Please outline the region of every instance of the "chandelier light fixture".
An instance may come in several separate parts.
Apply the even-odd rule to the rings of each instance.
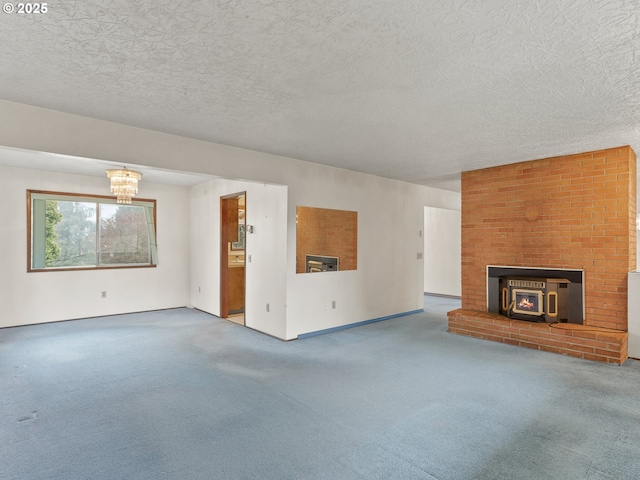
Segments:
[[[121,169],[114,169],[106,171],[108,177],[111,181],[111,192],[116,195],[118,204],[132,204],[132,198],[138,191],[138,182],[141,178],[142,174],[140,172],[129,170],[125,167]]]

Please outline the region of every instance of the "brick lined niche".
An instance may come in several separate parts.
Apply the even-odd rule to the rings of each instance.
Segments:
[[[296,273],[305,273],[305,258],[306,254],[339,257],[339,270],[357,270],[357,212],[340,210],[309,207],[297,207],[296,212],[297,219],[296,236]]]
[[[627,305],[627,273],[636,269],[636,155],[629,146],[520,163],[463,173],[461,182],[462,200],[462,310],[449,312],[449,331],[546,350],[587,358],[622,363],[626,357]],[[511,319],[487,312],[486,265],[496,265],[584,270],[585,290],[585,322],[570,328],[583,332],[568,339],[566,332],[552,326]],[[599,339],[588,337],[595,332],[623,339],[591,346],[585,344]],[[545,335],[523,338],[522,329],[539,331]],[[612,355],[597,356],[594,349],[614,351]],[[507,332],[497,336],[491,332]]]

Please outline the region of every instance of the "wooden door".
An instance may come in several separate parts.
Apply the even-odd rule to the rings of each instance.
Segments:
[[[245,279],[244,250],[235,250],[230,257],[231,244],[235,244],[240,240],[239,231],[240,204],[244,206],[245,193],[240,193],[221,198],[220,216],[221,220],[221,296],[221,303],[220,314],[222,318],[227,318],[231,315],[245,313]]]

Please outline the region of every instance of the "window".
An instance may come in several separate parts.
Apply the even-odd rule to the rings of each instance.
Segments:
[[[28,234],[29,238],[28,271],[72,269],[115,268],[155,266],[157,262],[157,253],[155,219],[155,200],[134,200],[131,205],[117,204],[115,198],[108,197],[35,191],[28,191]]]

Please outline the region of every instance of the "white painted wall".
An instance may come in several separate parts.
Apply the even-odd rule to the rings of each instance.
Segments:
[[[191,302],[194,307],[216,315],[220,315],[220,197],[246,191],[246,224],[254,226],[254,234],[246,234],[245,265],[246,286],[245,309],[245,325],[251,328],[281,338],[285,338],[286,314],[286,223],[287,188],[283,186],[221,179],[217,179],[191,188]],[[270,307],[267,313],[266,308],[267,302]]]
[[[454,210],[430,207],[425,207],[424,212],[424,293],[457,296],[461,296],[461,210]]]
[[[628,283],[628,330],[629,334],[628,349],[628,355],[633,358],[640,359],[640,271],[629,272]]]
[[[296,338],[300,334],[420,309],[423,304],[424,264],[416,255],[423,252],[424,244],[419,232],[424,228],[424,206],[460,210],[460,197],[458,193],[434,189],[278,156],[165,134],[0,100],[0,145],[111,161],[208,174],[229,178],[288,186],[286,241],[286,339]],[[295,274],[295,210],[298,205],[358,211],[358,270],[323,274]],[[194,276],[199,279],[207,276],[207,284],[214,288],[218,272],[197,271]],[[209,226],[191,226],[196,235],[214,235]],[[192,264],[197,263],[202,250],[198,248],[192,254]],[[333,299],[338,307],[334,310],[329,307]],[[213,304],[207,304],[207,309],[214,309]],[[192,197],[191,206],[198,203]]]
[[[628,330],[629,334],[628,351],[628,356],[640,360],[640,271],[636,267],[636,271],[630,272],[628,279]],[[637,237],[637,252],[640,252],[640,214],[636,208],[637,221],[636,225],[637,229],[636,233]],[[637,192],[640,192],[640,176],[637,177]],[[636,206],[640,205],[636,200]]]
[[[0,167],[0,280],[0,304],[2,308],[0,327],[29,324],[105,315],[186,306],[189,300],[188,188],[141,183],[138,198],[157,199],[158,267],[152,268],[76,271],[27,272],[27,228],[26,189],[109,195],[109,184],[107,179],[16,168]],[[101,291],[107,291],[107,298],[101,298]]]
[[[442,191],[368,175],[309,164],[300,164],[289,172],[292,176],[289,185],[289,212],[287,266],[287,338],[294,338],[298,335],[423,308],[423,261],[416,257],[423,252],[423,240],[419,233],[423,228],[423,205],[442,205],[459,206],[459,195]],[[295,274],[295,221],[295,206],[307,206],[358,211],[358,269],[353,271],[340,271],[336,273]],[[332,300],[336,300],[336,310],[331,308]]]

